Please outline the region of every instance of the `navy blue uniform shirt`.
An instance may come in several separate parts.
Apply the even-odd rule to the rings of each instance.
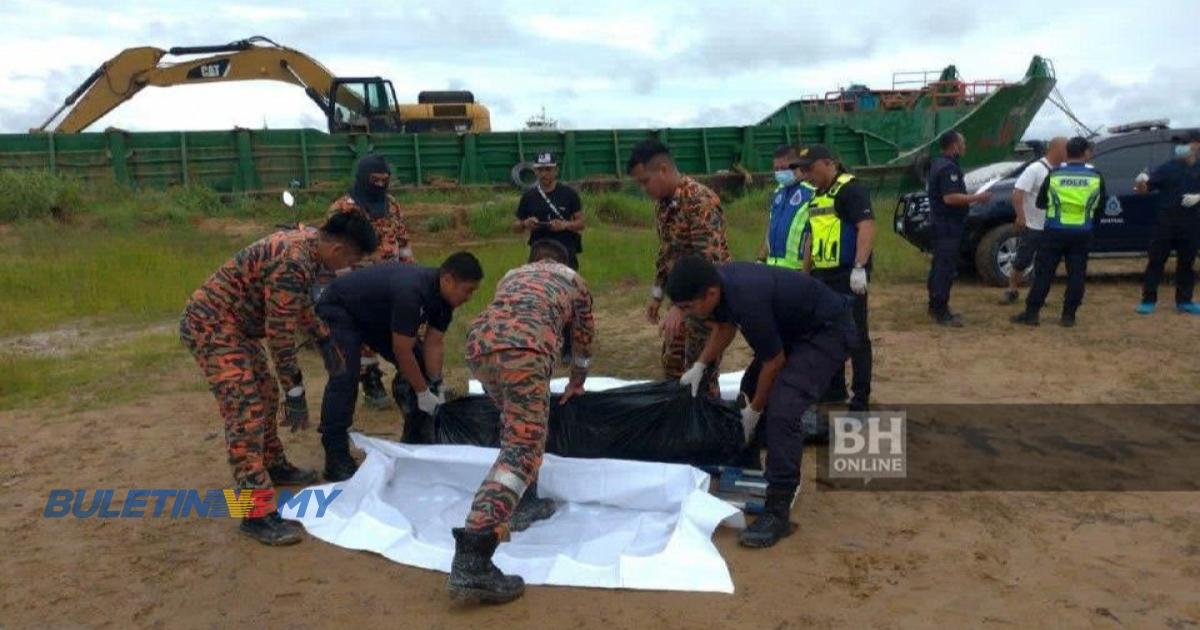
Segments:
[[[1186,194],[1200,193],[1200,161],[1191,165],[1180,159],[1173,159],[1154,169],[1147,184],[1148,189],[1158,194],[1157,203],[1160,217],[1173,221],[1189,220],[1197,215],[1198,207],[1182,208],[1182,196]]]
[[[722,298],[712,317],[716,322],[736,324],[757,358],[769,360],[799,341],[811,336],[832,323],[841,323],[848,319],[848,308],[846,298],[836,293],[822,282],[804,273],[780,267],[744,262],[732,262],[717,267],[722,283]]]
[[[952,159],[940,154],[932,161],[928,177],[927,191],[931,214],[935,218],[942,218],[959,220],[965,218],[968,210],[968,206],[951,206],[944,203],[944,195],[955,193],[966,193],[966,187],[963,173],[958,164],[957,158]]]
[[[390,332],[414,338],[422,322],[444,333],[451,321],[453,308],[441,297],[439,286],[439,270],[398,262],[386,262],[371,265],[336,278],[321,297],[321,303],[341,306],[349,312],[360,332],[367,339],[390,338]]]

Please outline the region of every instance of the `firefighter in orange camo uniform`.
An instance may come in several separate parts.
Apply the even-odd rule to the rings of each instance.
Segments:
[[[719,358],[712,366],[697,363],[709,335],[709,328],[695,317],[686,317],[679,308],[672,306],[660,323],[659,311],[663,300],[663,289],[668,273],[676,261],[688,255],[699,255],[718,264],[731,261],[719,195],[703,185],[679,172],[667,146],[655,139],[647,139],[634,146],[627,164],[628,171],[650,198],[656,201],[657,229],[661,245],[656,260],[655,279],[647,309],[648,320],[659,325],[663,334],[662,361],[664,379],[677,379],[687,371],[697,369],[703,371],[703,386],[710,396],[719,396],[718,378]]]
[[[320,230],[309,228],[277,232],[246,247],[217,270],[189,299],[180,322],[181,339],[205,374],[225,422],[225,435],[234,476],[238,489],[272,489],[274,485],[303,485],[316,481],[315,471],[296,468],[286,460],[277,430],[280,386],[287,393],[284,404],[285,424],[295,431],[308,426],[308,412],[302,375],[297,359],[297,343],[307,338],[314,339],[331,374],[345,366],[329,339],[327,327],[315,315],[311,298],[313,284],[321,270],[348,267],[376,248],[377,240],[369,222],[361,215],[347,214],[331,218]],[[276,511],[266,515],[253,514],[243,520],[239,530],[263,543],[273,545],[291,544],[300,540],[299,532],[284,524]],[[263,339],[270,353],[278,380],[271,373]]]
[[[525,588],[521,577],[504,575],[491,561],[498,544],[510,535],[554,514],[556,508],[552,500],[538,498],[535,484],[544,453],[549,412],[549,381],[562,345],[563,330],[569,325],[572,337],[573,358],[570,381],[558,404],[564,404],[583,391],[594,335],[591,295],[582,277],[568,266],[569,252],[558,242],[543,239],[531,246],[530,263],[510,271],[498,284],[494,300],[475,320],[468,331],[466,357],[469,368],[501,410],[500,453],[476,494],[464,527],[453,530],[456,546],[448,583],[449,592],[454,599],[500,603],[519,598]]]
[[[341,213],[362,213],[368,217],[378,237],[379,245],[376,251],[359,262],[353,267],[358,268],[377,262],[396,261],[410,263],[415,262],[400,204],[388,192],[390,184],[391,169],[385,158],[376,154],[369,154],[357,162],[354,184],[351,189],[332,203],[328,211],[329,217]],[[388,409],[392,404],[383,383],[383,375],[378,358],[373,351],[364,346],[362,353],[360,380],[366,405],[376,409]],[[323,275],[318,281],[318,293],[333,281],[332,272]]]

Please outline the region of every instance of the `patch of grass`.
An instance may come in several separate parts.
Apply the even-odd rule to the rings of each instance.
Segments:
[[[9,244],[0,249],[0,295],[4,295],[4,308],[0,310],[0,330],[14,334],[52,327],[61,322],[88,316],[130,321],[148,321],[179,314],[187,297],[203,280],[245,243],[234,237],[202,231],[187,223],[151,229],[101,229],[40,223],[18,225]]]
[[[74,408],[86,408],[129,400],[150,390],[155,382],[145,375],[175,365],[182,366],[189,360],[176,334],[168,332],[137,336],[120,344],[100,346],[62,357],[31,357],[0,354],[0,410],[12,409],[47,400],[55,400]]]
[[[436,188],[400,188],[391,190],[392,194],[401,204],[408,203],[419,203],[449,205],[468,205],[501,200],[505,198],[514,199],[510,207],[515,211],[516,204],[515,200],[519,195],[515,188],[509,189],[473,186],[440,189]]]
[[[78,178],[68,175],[56,175],[44,170],[26,170],[0,169],[0,222],[9,222],[47,218],[53,214],[68,215],[82,208],[84,199],[84,186]]]
[[[487,238],[509,233],[514,217],[515,206],[505,203],[500,203],[496,201],[488,201],[476,205],[468,210],[468,226],[471,233],[476,237]]]
[[[425,221],[423,226],[426,232],[436,234],[452,227],[453,221],[453,217],[448,214],[438,214],[428,217]]]
[[[617,192],[607,192],[581,195],[585,213],[604,223],[627,226],[644,227],[653,227],[655,223],[655,205],[649,200],[645,198]]]

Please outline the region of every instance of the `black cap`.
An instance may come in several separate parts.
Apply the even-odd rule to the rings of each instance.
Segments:
[[[546,151],[539,151],[536,155],[533,161],[533,168],[546,167],[552,167],[557,165],[556,156],[554,152],[548,150]]]
[[[1092,148],[1092,142],[1081,136],[1077,136],[1068,140],[1066,147],[1068,157],[1082,157],[1088,149]]]
[[[1179,144],[1186,144],[1196,142],[1200,142],[1200,130],[1193,129],[1181,132],[1173,136],[1170,141]]]
[[[814,144],[800,149],[795,163],[801,167],[806,167],[819,160],[825,159],[837,161],[832,152],[824,145],[818,144]]]

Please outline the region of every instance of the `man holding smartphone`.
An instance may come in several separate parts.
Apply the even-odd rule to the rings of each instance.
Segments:
[[[550,151],[541,151],[536,155],[533,166],[538,182],[523,194],[519,202],[513,227],[514,232],[529,232],[529,246],[544,239],[556,241],[565,247],[569,254],[568,266],[575,270],[579,268],[578,256],[582,251],[581,233],[585,227],[580,198],[577,192],[567,185],[558,182],[559,171],[555,154]]]

